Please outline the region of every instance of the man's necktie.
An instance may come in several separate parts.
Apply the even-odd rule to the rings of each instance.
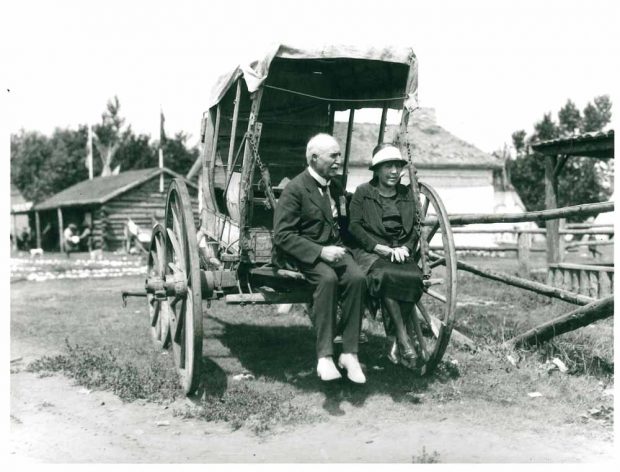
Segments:
[[[329,192],[329,186],[324,186],[318,185],[321,190],[322,196],[325,202],[326,206],[329,210],[329,213],[331,216],[332,212],[331,200]]]

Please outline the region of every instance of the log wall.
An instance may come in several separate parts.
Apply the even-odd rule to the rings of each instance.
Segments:
[[[123,248],[125,239],[124,228],[129,218],[143,229],[151,229],[153,218],[163,224],[167,191],[173,177],[164,173],[164,192],[159,192],[159,174],[141,185],[109,201],[94,212],[93,230],[94,248],[101,248],[105,231],[106,250],[114,251]],[[192,187],[188,186],[194,212],[196,228],[198,226],[198,191]]]

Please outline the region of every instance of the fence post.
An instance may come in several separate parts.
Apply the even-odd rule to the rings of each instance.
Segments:
[[[530,272],[530,259],[531,237],[530,233],[524,232],[518,232],[517,241],[518,268],[518,272],[520,276],[525,278],[529,278]]]

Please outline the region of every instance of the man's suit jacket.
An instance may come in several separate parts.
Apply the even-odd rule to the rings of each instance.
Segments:
[[[342,187],[335,179],[331,179],[330,186],[330,194],[336,205],[338,216],[334,219],[331,208],[320,192],[316,181],[306,169],[290,181],[282,192],[275,210],[274,219],[274,263],[281,267],[297,268],[291,263],[296,261],[309,265],[316,263],[324,246],[333,245],[341,245],[346,229],[346,202]]]

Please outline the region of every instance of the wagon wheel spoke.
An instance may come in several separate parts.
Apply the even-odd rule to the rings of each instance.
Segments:
[[[157,300],[155,304],[154,303],[153,311],[151,319],[151,327],[155,327],[159,321],[161,308],[161,303]]]
[[[445,265],[446,260],[442,257],[440,258],[435,260],[429,264],[429,267],[432,269],[439,266],[444,265]]]
[[[157,237],[155,241],[156,250],[154,252],[154,266],[158,268],[161,276],[163,276],[165,271],[165,261],[163,255],[163,245],[161,238]],[[160,259],[159,255],[162,255]]]
[[[424,202],[422,205],[422,209],[421,216],[424,217],[427,215],[428,209],[430,204],[430,200],[426,197],[424,195]]]
[[[444,303],[447,303],[447,300],[445,296],[440,293],[436,291],[431,289],[427,289],[426,292],[428,295]]]
[[[167,228],[167,232],[171,243],[173,247],[175,259],[175,266],[181,271],[185,272],[185,262],[182,257],[181,246],[174,232],[169,228]]]
[[[427,236],[427,241],[430,243],[434,236],[438,230],[440,226],[439,222],[436,222],[431,228],[428,233]]]
[[[416,306],[418,311],[422,316],[424,320],[430,328],[435,338],[439,337],[441,321],[436,319],[434,319],[430,316],[428,312],[422,303],[418,302]]]
[[[181,225],[181,221],[179,218],[177,205],[172,204],[171,208],[171,212],[173,223],[173,231],[176,236],[177,242],[184,240],[183,230]],[[184,245],[179,243],[177,247],[178,247],[178,253],[175,247],[175,252],[177,252],[177,260],[183,260],[183,267],[186,268],[187,266],[187,262],[185,256],[185,249]]]
[[[176,314],[176,322],[174,328],[173,339],[175,343],[179,344],[180,340],[181,334],[183,330],[185,314],[184,305],[184,300],[178,311],[171,304],[171,308],[173,308]],[[176,307],[176,302],[175,305]]]
[[[161,268],[160,261],[156,251],[152,251],[151,253],[151,257],[153,261],[153,264],[152,275],[159,275],[163,273],[163,271]]]

